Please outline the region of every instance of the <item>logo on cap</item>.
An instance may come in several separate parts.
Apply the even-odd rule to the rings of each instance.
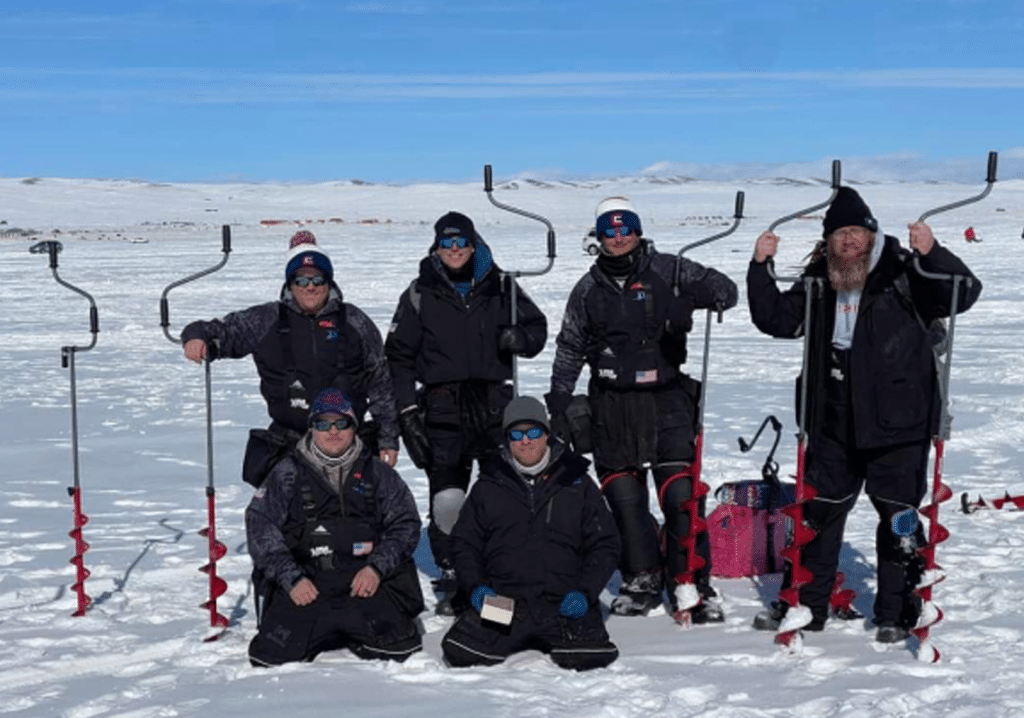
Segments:
[[[305,266],[315,266],[314,258],[310,255],[307,255],[302,258],[302,264]]]
[[[622,214],[620,213],[612,214],[611,221],[612,226],[623,226],[622,218]]]

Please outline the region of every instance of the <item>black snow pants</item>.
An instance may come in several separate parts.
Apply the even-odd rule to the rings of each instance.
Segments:
[[[625,579],[639,574],[666,570],[671,588],[673,577],[684,572],[688,562],[687,550],[680,546],[680,539],[689,535],[691,517],[680,505],[693,496],[693,478],[689,470],[693,461],[699,382],[683,375],[677,382],[650,390],[624,391],[602,387],[593,381],[590,386],[593,452],[601,487],[612,511],[623,545],[619,568]],[[650,467],[664,519],[664,556],[657,522],[650,512],[646,467]],[[706,587],[710,573],[710,552],[707,532],[697,536],[696,551],[705,561],[704,567],[695,573],[695,583]],[[705,517],[705,503],[702,497],[698,502],[698,515]]]
[[[466,610],[443,638],[441,646],[446,662],[452,667],[464,667],[478,665],[497,665],[514,653],[533,648],[551,656],[552,661],[560,667],[579,671],[605,667],[618,658],[618,649],[610,640],[603,624],[600,609],[594,606],[581,619],[570,619],[559,616],[540,623],[527,611],[518,611],[511,625],[507,627],[483,621],[475,610]]]
[[[877,589],[874,605],[874,623],[893,622],[908,628],[916,623],[919,609],[911,593],[921,577],[924,562],[916,550],[925,544],[924,530],[917,518],[917,511],[926,492],[926,473],[930,444],[928,440],[873,449],[856,449],[850,436],[850,416],[844,352],[832,351],[825,418],[822,430],[810,436],[806,458],[806,481],[818,491],[818,496],[805,506],[805,519],[817,535],[803,548],[802,563],[813,573],[813,581],[801,588],[800,599],[821,620],[827,618],[831,592],[837,570],[847,515],[854,505],[863,486],[880,518],[876,533]]]
[[[297,607],[283,589],[276,585],[263,610],[257,635],[250,641],[249,658],[254,666],[269,666],[298,661],[310,661],[323,651],[347,648],[363,659],[386,659],[401,662],[422,648],[421,638],[413,621],[395,602],[383,586],[370,598],[350,597],[347,592],[336,591],[327,596],[323,590],[311,605]]]

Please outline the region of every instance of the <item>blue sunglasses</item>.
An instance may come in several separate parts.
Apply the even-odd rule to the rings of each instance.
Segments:
[[[616,228],[608,228],[604,230],[604,236],[610,240],[618,235],[623,237],[627,237],[635,233],[632,228],[625,226],[621,226]]]
[[[442,237],[438,242],[440,247],[446,249],[451,249],[455,244],[460,248],[466,248],[470,243],[470,239],[463,236],[457,236],[455,237]]]
[[[322,432],[328,432],[332,426],[336,428],[340,431],[346,430],[352,427],[354,423],[353,419],[347,415],[343,415],[333,422],[325,419],[316,419],[311,422],[312,427],[317,431]]]
[[[523,440],[524,436],[532,440],[540,439],[544,433],[544,429],[539,426],[533,426],[525,431],[521,430],[515,429],[509,431],[509,436],[512,441],[518,442]]]
[[[327,280],[323,275],[318,275],[310,276],[298,275],[292,278],[291,283],[296,286],[303,288],[307,287],[311,285],[318,287],[326,284]]]

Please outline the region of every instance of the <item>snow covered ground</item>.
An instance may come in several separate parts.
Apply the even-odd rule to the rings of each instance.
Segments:
[[[622,658],[608,669],[584,674],[563,672],[538,653],[526,653],[495,669],[451,671],[440,662],[439,641],[450,622],[424,612],[425,650],[402,665],[361,662],[343,650],[308,664],[266,671],[249,668],[244,649],[255,630],[242,516],[251,491],[238,477],[247,429],[267,423],[251,361],[218,362],[212,366],[218,532],[229,552],[217,567],[230,586],[218,605],[232,625],[220,640],[207,644],[208,616],[197,605],[206,599],[206,542],[195,533],[206,524],[204,376],[160,332],[158,299],[166,284],[220,261],[220,224],[232,224],[233,250],[225,269],[170,293],[172,332],[194,318],[208,318],[278,296],[288,236],[306,220],[331,255],[346,296],[369,313],[383,331],[430,241],[432,221],[450,208],[469,213],[505,268],[544,267],[544,228],[489,205],[480,185],[166,185],[124,181],[1,179],[0,184],[0,377],[0,715],[102,717],[321,715],[339,709],[360,716],[726,716],[1008,716],[1024,714],[1020,684],[1024,671],[1024,511],[982,511],[967,517],[946,503],[941,518],[953,535],[937,555],[950,577],[934,591],[946,618],[932,632],[943,659],[934,665],[914,660],[914,645],[878,646],[867,621],[830,625],[791,654],[749,627],[754,613],[775,594],[778,580],[717,580],[727,611],[726,625],[681,630],[665,615],[608,621]],[[670,251],[724,229],[732,214],[735,191],[745,190],[747,218],[735,234],[689,255],[725,271],[742,287],[740,303],[712,333],[704,477],[714,487],[728,480],[757,478],[766,446],[741,455],[735,439],[750,436],[768,412],[786,424],[779,456],[784,476],[794,470],[793,383],[801,346],[760,336],[749,321],[742,281],[754,239],[773,219],[829,197],[827,182],[774,180],[736,184],[624,178],[581,183],[498,183],[495,198],[550,217],[559,233],[558,258],[551,273],[521,280],[552,323],[546,351],[520,366],[521,391],[539,396],[546,390],[557,328],[570,287],[592,262],[580,249],[597,200],[612,194],[629,194],[659,250]],[[936,232],[985,282],[980,302],[957,323],[952,384],[954,433],[946,448],[945,475],[953,490],[987,497],[1024,493],[1024,370],[1020,362],[1024,312],[1019,301],[1024,181],[1000,181],[985,201],[932,219]],[[97,347],[77,358],[81,464],[92,608],[81,618],[72,617],[71,473],[69,380],[60,363],[60,346],[89,343],[87,303],[53,281],[45,256],[29,255],[28,246],[43,238],[63,241],[60,276],[96,296],[101,331]],[[981,191],[985,167],[978,166],[978,185],[898,183],[859,186],[886,231],[905,238],[905,225],[925,210]],[[860,610],[871,616],[875,513],[863,498],[850,519],[841,564]],[[783,225],[780,266],[798,264],[820,232],[820,217]],[[427,482],[403,455],[398,466],[426,514]],[[424,541],[417,556],[425,589],[435,570]],[[691,372],[699,373],[700,330],[691,339]],[[971,224],[983,242],[967,245],[962,231]]]

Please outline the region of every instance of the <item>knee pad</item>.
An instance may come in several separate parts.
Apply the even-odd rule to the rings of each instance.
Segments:
[[[445,535],[450,534],[458,518],[461,507],[464,502],[466,495],[465,491],[455,488],[449,488],[441,491],[433,496],[431,504],[431,516],[434,523]]]
[[[686,513],[682,508],[682,503],[692,498],[694,481],[689,471],[680,471],[678,467],[659,467],[654,470],[655,483],[659,488],[659,503],[667,521],[681,513]]]
[[[630,471],[612,472],[601,479],[601,490],[613,512],[625,511],[638,506],[647,511],[647,497],[646,486],[641,483],[641,478],[634,472]]]

